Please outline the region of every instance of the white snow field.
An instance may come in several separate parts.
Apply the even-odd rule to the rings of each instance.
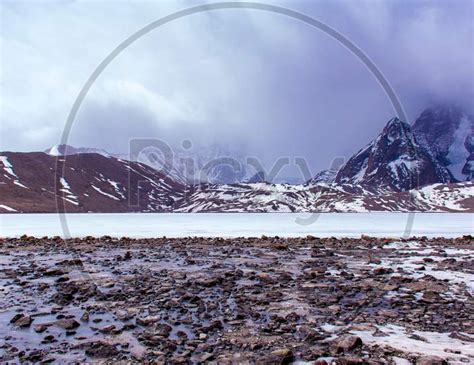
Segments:
[[[118,237],[126,236],[138,238],[143,237],[181,237],[190,236],[213,237],[219,236],[226,237],[278,236],[289,237],[312,235],[322,237],[359,237],[363,234],[380,237],[402,237],[417,236],[440,237],[455,237],[474,233],[474,213],[402,213],[378,212],[376,213],[324,213],[316,215],[305,213],[158,213],[68,214],[64,216],[71,237],[96,236],[108,235]],[[0,214],[0,237],[20,236],[24,234],[38,236],[66,236],[58,214]]]

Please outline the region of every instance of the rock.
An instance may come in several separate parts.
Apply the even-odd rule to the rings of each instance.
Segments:
[[[384,291],[394,291],[399,289],[400,285],[393,283],[390,283],[386,284],[383,288]]]
[[[430,303],[436,303],[443,299],[442,298],[438,293],[430,290],[428,290],[424,292],[421,299],[423,302]]]
[[[52,343],[56,341],[55,337],[52,335],[48,335],[44,337],[42,341],[43,344],[47,344]]]
[[[90,315],[88,311],[85,311],[82,315],[80,319],[81,321],[88,322],[90,317]]]
[[[283,242],[277,242],[279,243],[275,243],[270,246],[274,249],[279,250],[287,250],[288,248],[288,244],[287,244]]]
[[[455,331],[450,333],[449,337],[461,340],[462,341],[471,342],[472,340],[472,339],[469,335],[465,335],[459,332]]]
[[[448,364],[447,361],[439,357],[435,356],[422,356],[416,361],[416,365],[446,365]]]
[[[55,321],[54,324],[55,325],[64,329],[65,329],[69,330],[74,329],[80,326],[80,323],[78,322],[74,319],[62,319]]]
[[[393,273],[393,270],[389,268],[379,267],[375,268],[373,271],[374,276],[375,275],[382,275],[390,273]]]
[[[57,280],[56,278],[56,283],[63,283],[68,281],[71,279],[67,276],[63,276],[59,277]]]
[[[263,280],[261,281],[266,281],[270,280],[270,275],[266,273],[262,273],[264,272],[260,273],[259,273],[256,275],[258,279]]]
[[[99,329],[100,332],[102,333],[109,334],[113,332],[114,331],[116,331],[116,326],[114,325],[108,325],[110,326],[106,326]]]
[[[203,353],[198,355],[194,355],[191,359],[191,362],[194,363],[205,363],[209,361],[212,361],[214,357],[214,355],[210,353],[205,352]]]
[[[24,360],[28,361],[26,362],[36,363],[40,362],[43,359],[44,355],[42,351],[40,350],[34,350],[25,356]]]
[[[138,318],[136,320],[136,325],[147,326],[157,322],[161,320],[161,317],[159,316],[146,316],[148,317]]]
[[[54,268],[46,270],[43,274],[45,276],[60,276],[66,273],[61,269],[55,268]]]
[[[44,332],[49,326],[48,324],[38,324],[34,326],[34,328],[35,332],[40,333]]]
[[[10,321],[10,323],[14,324],[15,326],[22,327],[29,327],[33,321],[33,319],[31,316],[22,314],[16,314]]]
[[[265,358],[265,362],[272,363],[284,364],[288,364],[292,362],[294,359],[293,353],[291,349],[287,348],[282,348],[273,351]]]
[[[340,365],[350,365],[367,364],[367,360],[366,362],[364,359],[357,357],[341,357],[337,359],[337,364]]]
[[[341,337],[336,340],[336,348],[338,353],[344,352],[351,351],[358,347],[361,347],[363,343],[360,337],[352,335],[346,335]]]
[[[117,355],[119,352],[116,347],[110,344],[100,341],[96,342],[94,342],[88,343],[85,352],[87,356],[98,358],[109,358]]]
[[[324,359],[317,359],[314,363],[314,365],[328,365],[327,361]]]
[[[383,309],[378,312],[378,315],[385,317],[391,318],[395,318],[399,317],[399,313],[395,310],[387,309]]]
[[[188,339],[188,335],[183,331],[177,331],[176,334],[177,337],[181,339]]]

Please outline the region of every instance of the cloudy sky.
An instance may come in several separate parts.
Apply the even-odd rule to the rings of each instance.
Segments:
[[[304,156],[313,171],[326,168],[336,156],[349,156],[374,137],[395,113],[390,102],[380,86],[361,62],[338,42],[310,26],[284,16],[253,10],[217,10],[190,16],[161,27],[141,38],[115,59],[94,84],[81,106],[70,135],[69,145],[99,147],[114,152],[127,152],[131,138],[162,138],[176,145],[186,139],[193,141],[195,147],[219,143],[271,161],[280,156]],[[124,39],[147,24],[175,11],[204,3],[200,1],[4,1],[0,2],[1,20],[1,116],[1,150],[27,151],[44,149],[59,142],[70,109],[81,87],[98,64]],[[362,49],[385,75],[396,91],[411,122],[427,106],[441,102],[456,102],[471,110],[474,97],[474,55],[473,2],[469,0],[435,1],[410,0],[386,1],[335,0],[293,1],[265,2],[297,10],[322,21],[346,36]]]

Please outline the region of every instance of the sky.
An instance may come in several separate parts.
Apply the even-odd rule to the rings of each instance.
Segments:
[[[95,147],[118,153],[127,153],[132,139],[157,138],[176,146],[188,139],[196,150],[218,144],[237,151],[242,155],[259,157],[267,167],[279,157],[305,157],[312,172],[328,168],[334,159],[349,157],[378,134],[395,112],[384,91],[361,61],[339,43],[322,32],[296,20],[276,14],[246,9],[212,11],[189,16],[162,26],[134,42],[106,68],[92,86],[77,114],[68,141],[73,146]],[[173,12],[207,2],[201,1],[15,1],[1,0],[0,5],[1,35],[0,42],[0,150],[37,151],[59,143],[68,114],[82,86],[100,62],[123,40],[146,25]],[[441,102],[457,103],[472,113],[474,96],[474,2],[469,0],[431,1],[328,0],[300,1],[264,1],[298,11],[325,23],[352,41],[369,56],[393,87],[405,110],[410,123],[426,108]]]

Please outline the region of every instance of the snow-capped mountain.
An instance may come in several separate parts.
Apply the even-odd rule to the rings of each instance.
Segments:
[[[463,212],[474,212],[474,182],[469,182],[453,184],[436,184],[403,192],[393,191],[376,191],[357,186],[346,184],[326,184],[309,187],[305,185],[275,184],[266,183],[221,185],[211,185],[205,184],[192,187],[176,205],[173,211],[182,212],[350,212],[395,211],[405,212],[414,211],[423,211],[440,212],[444,211]]]
[[[401,121],[397,118],[393,118],[386,125],[381,134],[347,161],[336,174],[335,182],[341,184],[346,183],[379,188],[383,187],[400,191],[404,191],[421,186],[436,183],[445,183],[450,182],[449,175],[444,167],[439,164],[422,145],[417,142],[409,124]]]
[[[22,153],[2,152],[0,156],[0,196],[0,212],[55,212],[59,211],[74,212],[290,212],[332,212],[397,211],[463,211],[474,212],[474,183],[436,184],[401,192],[388,189],[376,189],[359,185],[330,183],[311,185],[272,184],[264,182],[214,185],[206,184],[184,186],[144,164],[91,153],[54,157],[44,153]],[[56,171],[56,161],[60,167]]]
[[[0,157],[0,195],[0,211],[37,212],[54,212],[58,211],[77,212],[90,212],[166,211],[178,200],[183,198],[185,187],[143,164],[100,155],[95,153],[74,154],[63,157],[54,157],[42,152],[23,153],[1,152]]]
[[[44,152],[22,153],[0,152],[0,212],[55,212],[64,210],[70,212],[126,212],[130,211],[169,212],[319,212],[400,211],[461,211],[474,212],[474,184],[472,180],[474,164],[473,118],[458,109],[442,107],[425,110],[412,126],[395,118],[391,119],[377,137],[340,167],[333,166],[303,184],[272,183],[266,181],[265,173],[246,162],[241,154],[216,146],[199,149],[176,149],[163,153],[162,149],[150,147],[137,148],[138,152],[127,155],[115,155],[100,149],[74,147],[63,145],[53,147]]]
[[[114,157],[120,159],[142,163],[149,166],[181,184],[187,184],[191,185],[200,183],[223,184],[235,183],[250,179],[257,173],[256,169],[245,161],[242,152],[216,145],[205,147],[189,149],[167,146],[144,146],[128,154],[113,154],[102,149],[82,147],[78,148],[63,144],[54,146],[43,152],[53,156],[61,156],[94,153],[107,157]]]
[[[474,172],[474,117],[468,114],[459,107],[444,105],[426,109],[421,114],[414,123],[412,128],[418,142],[427,149],[441,165],[447,169],[452,177],[451,180],[459,181],[463,181],[472,179]]]
[[[326,169],[328,170],[323,170],[318,173],[312,178],[305,183],[308,185],[314,185],[324,183],[331,183],[335,180],[338,170],[332,169]]]
[[[113,156],[113,155],[102,149],[92,148],[88,148],[82,147],[76,148],[72,146],[64,144],[55,145],[44,151],[47,154],[51,156],[64,156],[80,154],[89,153],[96,153],[106,157]]]

